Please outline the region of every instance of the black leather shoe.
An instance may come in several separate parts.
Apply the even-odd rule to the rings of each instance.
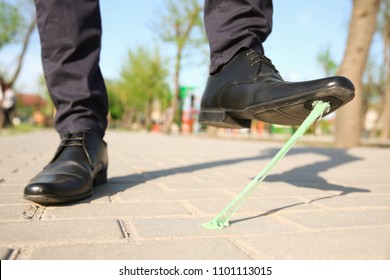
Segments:
[[[48,165],[29,182],[24,191],[24,198],[42,204],[55,204],[72,202],[91,196],[93,187],[107,182],[107,174],[108,160],[106,143],[97,135],[91,131],[87,130],[85,131],[75,132],[66,134],[62,139],[59,147],[54,157]]]
[[[213,126],[227,128],[249,128],[253,119],[275,124],[286,125],[301,125],[312,109],[312,103],[316,100],[328,101],[332,107],[326,115],[334,111],[353,99],[355,90],[351,81],[344,77],[338,76],[303,82],[285,82],[282,78],[269,59],[253,50],[247,49],[238,54],[216,74],[209,76],[205,91],[202,98],[199,119],[200,123]]]

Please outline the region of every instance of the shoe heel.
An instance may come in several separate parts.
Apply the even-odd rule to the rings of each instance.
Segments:
[[[199,116],[198,119],[199,123],[212,126],[223,128],[237,129],[244,128],[250,128],[251,126],[251,120],[245,119],[238,119],[230,116],[229,114],[222,110],[219,111],[217,110],[210,111],[206,110],[200,110]]]
[[[108,183],[107,182],[107,171],[105,170],[97,174],[94,180],[93,186],[95,187],[100,185]]]

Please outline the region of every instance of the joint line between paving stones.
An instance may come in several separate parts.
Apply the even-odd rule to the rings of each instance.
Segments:
[[[41,220],[44,213],[45,213],[46,207],[37,205],[32,206],[31,204],[29,207],[29,208],[22,213],[26,220],[33,221],[37,221]]]
[[[186,201],[177,201],[177,203],[183,207],[185,209],[192,215],[197,215],[202,213],[195,207],[191,204],[191,202],[184,200]]]
[[[28,259],[29,255],[30,256],[32,249],[29,247],[21,247],[17,249],[14,250],[16,251],[12,254],[11,255],[13,260]]]
[[[128,242],[132,241],[136,241],[140,239],[137,235],[135,230],[131,224],[132,223],[127,220],[117,219],[117,221],[121,229],[123,236],[124,234],[124,240],[125,238]]]
[[[310,229],[298,223],[296,223],[287,218],[281,216],[277,214],[275,214],[270,217],[270,218],[274,220],[276,222],[283,225],[288,227],[293,228],[300,231],[301,232],[307,231]]]
[[[6,257],[3,259],[10,260],[16,260],[20,254],[21,252],[21,248],[9,248],[7,249],[8,251]]]
[[[232,244],[242,251],[250,258],[255,260],[256,259],[260,259],[264,257],[265,256],[260,256],[255,252],[249,248],[250,247],[244,245],[241,241],[240,243],[239,236],[238,239],[231,238],[227,238]]]

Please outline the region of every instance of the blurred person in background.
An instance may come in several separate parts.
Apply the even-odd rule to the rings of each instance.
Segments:
[[[0,106],[2,115],[2,122],[1,127],[4,128],[8,128],[12,126],[12,114],[16,107],[16,98],[15,93],[11,86],[2,79],[0,81],[0,88],[1,86],[0,95]]]

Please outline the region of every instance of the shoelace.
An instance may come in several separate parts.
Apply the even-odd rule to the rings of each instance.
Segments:
[[[85,145],[85,141],[84,140],[87,133],[84,131],[79,131],[81,132],[68,133],[67,132],[61,140],[61,146],[83,146]]]
[[[78,131],[76,132],[70,133],[66,133],[62,139],[60,145],[59,149],[62,150],[64,146],[65,147],[82,147],[83,151],[86,156],[91,167],[93,168],[93,165],[86,147],[85,139],[88,134],[88,131]]]
[[[258,63],[262,62],[269,66],[277,73],[279,73],[279,72],[275,67],[270,59],[269,59],[265,56],[253,50],[249,50],[246,55],[249,56],[250,56],[251,62],[251,66],[252,66]]]

